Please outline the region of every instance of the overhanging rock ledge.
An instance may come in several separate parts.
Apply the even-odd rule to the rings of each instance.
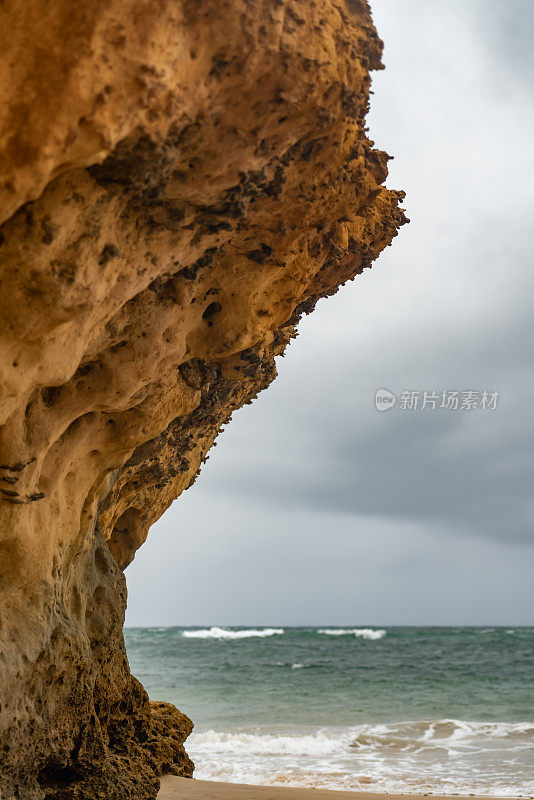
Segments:
[[[192,723],[169,704],[150,704],[143,688],[130,674],[121,633],[127,596],[123,574],[153,523],[194,480],[223,423],[276,377],[275,356],[282,354],[301,315],[369,266],[406,220],[398,204],[404,194],[384,188],[388,157],[368,140],[364,126],[371,70],[380,68],[381,47],[365,0],[86,0],[54,2],[7,0],[0,5],[0,372],[0,767],[2,800],[154,799],[162,772],[190,775],[193,766],[182,747]]]

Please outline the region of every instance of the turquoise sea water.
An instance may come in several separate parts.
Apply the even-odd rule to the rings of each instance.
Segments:
[[[125,631],[131,667],[153,699],[171,700],[196,723],[188,748],[197,766],[196,777],[240,782],[316,786],[334,788],[533,797],[534,793],[534,628],[353,627],[341,628],[132,628]]]

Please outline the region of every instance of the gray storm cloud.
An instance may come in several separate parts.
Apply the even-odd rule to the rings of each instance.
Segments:
[[[373,0],[376,26],[385,42],[385,71],[375,75],[369,127],[376,144],[394,154],[388,185],[407,190],[406,207],[411,221],[371,270],[318,306],[279,365],[279,379],[251,406],[237,413],[197,483],[159,522],[127,573],[131,596],[128,624],[376,622],[381,623],[532,623],[533,575],[534,375],[532,305],[534,282],[532,247],[534,95],[534,5],[526,0],[503,2],[444,0]],[[499,390],[499,405],[494,411],[375,411],[374,398],[378,386],[399,394],[403,390]],[[154,587],[153,600],[136,605],[136,584]],[[421,592],[430,598],[421,609]]]

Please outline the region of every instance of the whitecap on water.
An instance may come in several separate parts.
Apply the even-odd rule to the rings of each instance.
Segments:
[[[186,638],[210,639],[224,639],[233,640],[251,638],[260,638],[269,637],[275,635],[281,635],[285,632],[283,628],[245,629],[235,630],[214,626],[209,629],[187,630],[182,630],[182,636]]]
[[[358,638],[362,638],[370,640],[378,640],[382,638],[386,635],[386,630],[382,629],[362,628],[342,629],[344,628],[333,628],[329,629],[319,629],[317,633],[332,636],[339,636],[352,635]]]

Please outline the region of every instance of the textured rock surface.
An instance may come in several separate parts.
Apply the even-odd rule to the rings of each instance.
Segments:
[[[127,594],[122,571],[146,537],[150,526],[194,479],[223,422],[276,377],[274,357],[283,352],[301,315],[371,263],[405,221],[398,204],[403,194],[384,189],[387,155],[372,148],[364,129],[370,70],[380,68],[380,46],[365,0],[80,0],[76,3],[6,0],[0,5],[0,272],[0,423],[0,766],[2,799],[154,798],[161,772],[190,775],[192,766],[182,747],[192,724],[170,705],[149,703],[145,692],[129,672],[121,631]]]

